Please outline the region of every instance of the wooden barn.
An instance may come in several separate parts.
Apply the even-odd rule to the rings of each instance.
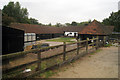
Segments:
[[[90,23],[90,24],[86,26],[78,33],[80,38],[82,39],[86,39],[87,37],[91,38],[94,37],[99,36],[99,39],[102,40],[105,38],[107,40],[110,35],[111,35],[114,28],[114,26],[105,26],[99,22],[95,20],[94,21]]]
[[[25,32],[25,34],[32,33],[34,33],[36,38],[33,39],[35,40],[29,40],[32,41],[44,39],[48,39],[62,36],[76,37],[80,39],[81,40],[83,40],[87,38],[87,37],[92,38],[94,35],[94,37],[99,36],[99,39],[103,40],[103,38],[104,38],[108,39],[107,38],[112,32],[114,28],[113,26],[105,26],[96,20],[93,20],[89,25],[81,26],[75,26],[61,27],[57,27],[45,26],[39,25],[27,24],[23,24],[17,23],[11,24],[11,27],[16,28],[22,30],[26,31]]]
[[[15,23],[10,25],[12,26],[10,27],[18,29],[23,30],[25,31],[25,42],[29,42],[32,41],[30,42],[43,39],[48,39],[62,36],[63,34],[62,30],[57,27],[45,26],[40,25],[26,24]],[[31,37],[32,35],[30,34],[34,34],[33,38],[34,37],[36,38],[31,39]],[[27,35],[28,33],[29,35],[28,36]],[[27,38],[26,39],[26,35],[27,37]]]
[[[24,49],[24,31],[12,28],[8,27],[2,26],[2,53],[3,55],[16,52],[23,51]]]
[[[71,36],[79,38],[81,40],[85,40],[86,38],[90,38],[94,37],[99,36],[99,39],[102,40],[104,39],[102,38],[107,38],[105,39],[109,38],[107,37],[111,35],[114,28],[114,26],[105,26],[99,22],[95,20],[94,21],[89,24],[90,25],[82,26],[76,26],[62,27],[62,31],[64,31],[64,35],[67,36]]]

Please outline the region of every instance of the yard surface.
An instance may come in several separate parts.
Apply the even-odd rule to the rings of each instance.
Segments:
[[[54,70],[50,72],[46,72],[47,77],[54,78],[117,78],[118,76],[118,47],[112,46],[110,47],[99,48],[101,49],[99,50],[97,50],[96,53],[90,53],[85,56],[80,58],[80,59],[77,60],[72,63],[65,65],[56,70]],[[33,61],[37,60],[37,54],[33,53],[30,53],[21,58],[17,60],[10,61],[10,64],[5,67],[12,67],[16,66]],[[57,48],[43,52],[42,51],[41,56],[42,58],[47,57],[58,54],[62,52],[63,52],[63,47],[58,47],[60,48]],[[53,39],[58,41],[59,42],[53,41],[48,41],[44,40],[39,42],[40,43],[49,43],[51,47],[52,46],[62,44],[64,43],[59,41],[63,40],[60,38],[55,38],[57,39]],[[75,44],[71,45],[67,45],[66,47],[68,48],[66,49],[67,51],[75,48],[78,46]],[[72,52],[67,55],[65,55],[69,58],[74,57],[72,56],[76,56],[76,52]],[[60,56],[57,60],[57,58],[54,60],[52,60],[55,64],[56,62],[56,60],[61,61],[62,60]],[[32,69],[32,70],[36,68],[36,64],[31,66],[34,66],[32,67],[26,67],[31,69]],[[49,60],[45,62],[47,62],[47,64],[45,63],[48,67],[49,63],[50,65],[54,63],[49,62],[50,60]],[[85,51],[86,50],[85,47],[79,50],[79,52]],[[76,40],[74,39],[72,39],[72,38],[65,42],[74,41]],[[91,46],[87,47],[90,48],[91,48]],[[22,72],[24,69],[23,67]],[[54,76],[53,74],[54,72]],[[37,77],[39,77],[38,75]],[[44,64],[44,61],[43,62]]]
[[[76,42],[76,39],[75,38],[65,37],[60,37],[58,38],[49,39],[45,40],[41,40],[36,42],[37,44],[42,43],[47,43],[51,46],[54,46],[63,44],[63,42],[69,43]]]
[[[96,53],[85,55],[87,56],[82,57],[76,61],[75,61],[72,63],[63,67],[59,68],[59,70],[57,70],[56,74],[55,74],[49,78],[118,78],[118,47],[112,46],[110,47],[101,48],[101,50]]]
[[[60,42],[76,42],[71,40],[76,38],[64,37],[59,37],[61,38],[50,39],[45,41],[49,41]]]

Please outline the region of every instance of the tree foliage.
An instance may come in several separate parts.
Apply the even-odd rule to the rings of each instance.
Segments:
[[[9,17],[8,15],[4,13],[3,15],[2,13],[2,25],[6,26],[10,25],[11,22],[15,22],[15,19],[13,17]]]
[[[3,16],[2,19],[3,17],[3,22],[4,24],[2,25],[6,25],[6,26],[13,22],[22,23],[35,24],[39,24],[38,20],[37,20],[34,18],[30,18],[29,20],[28,15],[29,14],[27,8],[25,8],[21,7],[20,3],[18,2],[15,3],[11,1],[12,2],[10,2],[6,5],[4,6],[2,12]]]
[[[61,27],[64,26],[60,23],[56,23],[55,27]]]
[[[104,19],[103,22],[104,25],[110,25],[115,27],[114,30],[114,31],[119,32],[120,32],[120,10],[117,12],[112,12],[109,17],[109,18]]]
[[[70,24],[73,26],[77,26],[77,22],[74,21]]]
[[[35,19],[35,18],[31,18],[29,19],[31,24],[39,24],[38,20]]]
[[[48,26],[52,26],[51,22],[50,24],[49,22]]]
[[[65,23],[66,26],[70,26],[72,24],[69,23]]]
[[[81,23],[73,21],[72,23],[65,23],[66,26],[85,26],[89,24],[90,22],[91,24],[91,20],[87,20],[89,21],[79,22]]]

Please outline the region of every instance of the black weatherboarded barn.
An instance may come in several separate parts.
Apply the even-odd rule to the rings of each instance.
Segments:
[[[23,51],[24,49],[24,31],[12,28],[8,27],[2,26],[2,55],[3,55],[16,52]]]

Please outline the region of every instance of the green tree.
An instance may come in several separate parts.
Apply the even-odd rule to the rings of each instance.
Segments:
[[[48,26],[52,26],[51,22],[50,24],[49,22]]]
[[[29,19],[31,24],[39,24],[38,20],[35,19],[35,18],[31,18]]]
[[[14,13],[15,12],[14,7],[14,2],[9,2],[8,5],[5,5],[2,11],[3,13],[7,14],[7,15],[12,17],[15,16]]]
[[[5,26],[9,26],[11,22],[15,22],[15,19],[13,17],[9,17],[7,14],[3,13],[2,14],[2,25]]]
[[[114,30],[115,31],[120,32],[120,10],[117,12],[112,12],[109,17],[109,18],[104,19],[102,23],[105,25],[110,25],[115,27]]]
[[[70,24],[73,26],[77,26],[77,22],[74,21]]]
[[[69,23],[65,23],[66,26],[70,26],[72,24]]]
[[[60,23],[56,23],[55,27],[61,27],[63,25]]]
[[[82,22],[78,23],[78,26],[86,26],[91,22],[86,21],[84,22]]]
[[[29,20],[28,15],[29,14],[27,8],[25,8],[21,7],[20,3],[18,2],[15,3],[11,1],[12,2],[10,2],[6,5],[4,6],[2,12],[7,15],[3,16],[3,21],[3,23],[7,23],[6,25],[9,25],[7,24],[10,23],[9,24],[13,22],[22,23],[35,24],[39,24],[38,20],[37,20],[34,18],[30,18]],[[7,21],[9,22],[6,22],[4,22],[5,21]],[[11,21],[9,21],[9,20],[11,19]],[[8,20],[7,19],[8,17]],[[14,20],[13,21],[13,19],[14,19]]]

